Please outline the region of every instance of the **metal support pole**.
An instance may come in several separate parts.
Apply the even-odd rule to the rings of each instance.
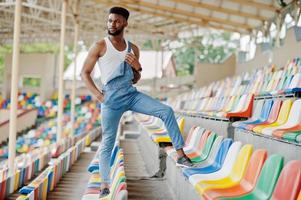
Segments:
[[[75,22],[74,27],[75,25],[74,40],[74,50],[73,48],[74,56],[74,69],[72,85],[71,98],[71,122],[72,126],[71,131],[71,135],[72,137],[74,133],[73,126],[74,128],[75,116],[75,102],[76,84],[76,79],[77,61],[78,52],[77,50],[78,42],[79,28],[79,24],[78,7],[79,1],[77,1],[75,7],[75,11],[74,18]]]
[[[16,0],[15,5],[15,10],[14,29],[13,46],[12,67],[11,91],[11,105],[10,110],[9,131],[9,152],[8,159],[9,175],[13,175],[13,174],[15,170],[15,166],[16,144],[16,134],[17,128],[16,130],[17,122],[17,109],[18,81],[19,68],[20,46],[20,40],[21,18],[21,1],[23,0]]]
[[[58,101],[58,115],[57,119],[58,129],[57,136],[56,138],[58,143],[61,140],[62,136],[62,130],[63,110],[63,105],[64,95],[63,91],[64,87],[63,77],[64,69],[64,48],[65,34],[66,18],[67,4],[67,0],[64,0],[62,4],[61,24],[61,29],[60,46],[59,65],[59,76]]]

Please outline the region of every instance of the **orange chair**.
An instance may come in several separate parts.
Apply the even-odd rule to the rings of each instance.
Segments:
[[[233,112],[230,112],[226,114],[226,118],[237,117],[244,117],[246,118],[251,117],[253,105],[254,100],[254,96],[253,94],[251,95],[247,95],[246,100],[244,102],[245,104],[242,110],[235,112],[237,111]]]
[[[235,197],[239,196],[244,195],[252,191],[254,188],[258,178],[261,172],[261,170],[267,157],[267,151],[263,149],[259,149],[254,152],[251,158],[243,178],[239,184],[235,186],[230,188],[218,189],[207,190],[202,196],[206,199],[217,199],[221,197]]]
[[[299,192],[301,189],[301,160],[293,160],[286,164],[282,171],[278,180],[272,196],[270,200],[293,200],[297,199]]]

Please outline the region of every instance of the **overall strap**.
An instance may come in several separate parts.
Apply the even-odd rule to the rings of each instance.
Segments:
[[[127,52],[130,53],[131,51],[131,43],[132,42],[128,41],[128,47]]]

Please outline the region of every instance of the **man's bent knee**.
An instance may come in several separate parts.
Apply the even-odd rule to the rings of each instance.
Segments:
[[[163,112],[164,112],[163,117],[165,119],[166,119],[170,116],[174,114],[172,113],[174,113],[172,108],[170,106],[166,106]]]

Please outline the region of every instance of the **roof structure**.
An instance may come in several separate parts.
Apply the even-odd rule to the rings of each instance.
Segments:
[[[179,0],[77,0],[68,0],[68,4],[66,34],[67,43],[73,43],[74,25],[74,21],[79,19],[80,27],[80,39],[88,43],[102,37],[106,34],[106,21],[108,10],[111,6],[119,5],[128,8],[131,13],[127,35],[136,41],[141,41],[145,39],[171,38],[176,38],[180,32],[201,28],[206,28],[215,29],[246,34],[251,33],[253,29],[258,29],[271,20],[285,12],[289,6],[282,8],[276,0],[187,0],[183,1]],[[22,5],[22,15],[21,38],[21,43],[44,42],[58,42],[60,34],[61,12],[62,0],[23,0]],[[12,44],[14,15],[14,0],[0,0],[0,44],[8,43]],[[297,0],[287,0],[284,2],[290,5],[301,3]],[[78,11],[77,13],[74,6],[78,3]]]

